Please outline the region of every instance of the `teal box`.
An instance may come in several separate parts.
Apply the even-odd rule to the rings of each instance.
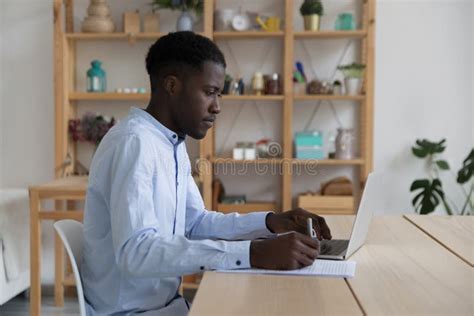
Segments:
[[[296,150],[296,158],[299,159],[324,159],[325,157],[324,152],[322,148],[318,146],[312,146],[314,147],[307,146],[309,147],[298,147]]]
[[[324,159],[323,142],[323,136],[322,132],[318,131],[311,131],[309,132],[302,132],[296,133],[295,138],[295,157],[298,159]]]
[[[322,132],[318,131],[313,131],[309,132],[300,132],[296,133],[295,138],[295,145],[298,149],[298,146],[322,146],[323,144],[323,137]]]

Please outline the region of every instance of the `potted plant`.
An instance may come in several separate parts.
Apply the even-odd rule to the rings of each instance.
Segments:
[[[304,19],[304,26],[305,30],[314,31],[318,31],[320,27],[320,18],[324,13],[323,6],[321,0],[305,0],[300,8],[300,12]]]
[[[154,9],[162,9],[181,10],[182,12],[177,21],[177,31],[193,31],[193,19],[189,11],[194,10],[199,16],[202,12],[203,8],[203,0],[154,0],[151,4]]]
[[[445,139],[435,143],[425,139],[421,140],[419,138],[416,142],[416,146],[412,147],[412,153],[418,158],[425,159],[428,178],[418,179],[411,184],[410,191],[415,193],[412,203],[417,213],[422,214],[428,214],[432,212],[441,204],[444,206],[445,210],[448,215],[474,215],[474,149],[473,147],[463,161],[463,166],[455,173],[451,171],[448,162],[440,157],[446,148]],[[441,178],[442,172],[449,172],[456,180],[459,185],[460,192],[464,197],[464,201],[457,205],[454,201],[447,196],[444,190]]]
[[[358,95],[361,91],[364,73],[365,67],[367,67],[363,64],[355,63],[350,64],[337,66],[337,69],[341,71],[345,78],[344,80],[346,92],[347,95]]]

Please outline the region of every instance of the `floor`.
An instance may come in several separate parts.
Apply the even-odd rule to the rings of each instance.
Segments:
[[[66,316],[79,315],[79,307],[76,299],[71,297],[66,297],[64,307],[54,307],[54,296],[43,296],[42,301],[42,316]],[[21,294],[11,300],[0,307],[0,316],[29,316],[29,299],[25,295]],[[186,290],[184,295],[188,301],[192,302],[195,294],[195,290]]]

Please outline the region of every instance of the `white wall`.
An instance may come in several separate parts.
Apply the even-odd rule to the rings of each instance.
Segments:
[[[376,79],[374,159],[376,170],[387,170],[391,178],[386,197],[389,207],[385,213],[408,212],[412,210],[408,188],[414,178],[423,175],[423,165],[411,157],[410,148],[416,138],[425,137],[435,139],[445,137],[449,140],[446,156],[454,168],[458,169],[464,156],[473,145],[473,98],[474,46],[472,17],[474,13],[473,2],[469,0],[423,1],[385,0],[377,3]],[[54,131],[52,5],[50,0],[0,0],[0,187],[23,187],[51,179],[53,174]],[[144,51],[149,44],[141,43],[139,47],[131,48],[122,43],[96,44],[80,43],[78,49],[78,79],[80,87],[89,61],[95,56],[105,59],[111,86],[147,85],[143,64]],[[237,194],[242,187],[255,197],[274,198],[279,196],[280,182],[269,176],[255,181],[251,175],[235,179],[224,178],[227,190]],[[280,123],[281,115],[277,103],[268,102],[258,106],[270,118],[263,129],[258,128],[255,109],[250,106],[245,109],[238,124],[246,124],[249,130],[279,138],[273,119]],[[51,226],[47,223],[43,237],[45,246],[44,282],[52,284],[53,274],[51,254],[52,244]],[[130,104],[122,103],[112,108],[91,102],[81,104],[80,111],[92,110],[124,117]],[[350,124],[354,113],[351,104],[336,104],[343,124]],[[330,112],[323,108],[313,124],[314,128],[333,125]],[[232,103],[224,105],[220,121],[222,126],[228,126],[236,110]],[[311,178],[303,177],[295,182],[295,194],[302,190],[315,189],[317,185]],[[270,6],[264,2],[246,1],[250,9],[278,13],[279,8]],[[114,0],[114,15],[119,25],[119,12],[136,1]],[[311,112],[311,104],[304,104],[295,113],[295,124]],[[340,173],[349,174],[349,169],[339,170],[327,168],[321,170],[322,179],[326,179]],[[76,25],[82,20],[87,0],[77,0]],[[126,65],[133,65],[138,73],[129,74],[125,68],[120,66],[122,53],[127,56]],[[331,2],[328,8],[340,6],[352,10],[351,0]],[[457,202],[461,198],[454,185],[446,188]],[[272,71],[271,58],[260,67],[266,71]],[[242,65],[244,76],[249,76],[253,70],[251,66]],[[245,54],[245,49],[231,42],[232,49]],[[297,58],[305,58],[301,45],[295,52]],[[192,155],[197,155],[196,142],[189,144]],[[83,149],[81,159],[87,162],[90,153]],[[265,54],[265,43],[256,50],[255,54]],[[331,77],[331,69],[323,69],[322,76]],[[270,52],[274,58],[281,58],[277,49]],[[231,136],[225,152],[236,141]],[[316,44],[308,42],[311,51],[318,49]],[[324,26],[330,27],[331,21],[328,16]],[[296,16],[295,27],[302,22]],[[333,46],[342,45],[334,41]],[[230,68],[237,67],[230,62]],[[251,61],[260,65],[261,61]]]
[[[412,210],[408,189],[414,178],[423,176],[424,170],[421,161],[413,158],[410,149],[416,138],[427,138],[433,140],[447,139],[446,157],[453,169],[458,170],[474,143],[473,122],[473,36],[472,1],[448,1],[385,1],[378,4],[377,17],[378,21],[376,43],[377,47],[375,129],[375,169],[388,171],[392,183],[388,191],[387,200],[393,212]],[[457,205],[461,204],[462,196],[453,178],[449,173],[442,176],[447,193]]]

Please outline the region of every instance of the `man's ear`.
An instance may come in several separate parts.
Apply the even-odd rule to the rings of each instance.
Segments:
[[[178,94],[180,92],[181,88],[181,81],[175,76],[171,75],[164,77],[164,87],[167,92],[170,96],[174,96]]]

